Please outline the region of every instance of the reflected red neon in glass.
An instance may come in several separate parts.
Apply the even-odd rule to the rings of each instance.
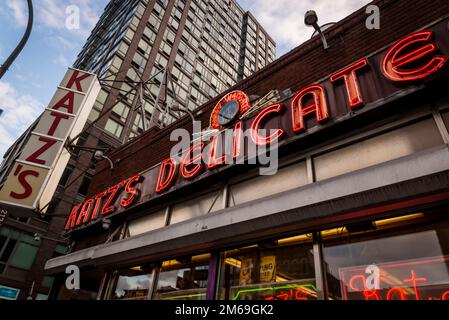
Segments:
[[[269,106],[263,110],[256,116],[251,125],[250,129],[252,141],[257,145],[263,146],[268,145],[272,142],[280,138],[284,134],[284,130],[278,129],[270,135],[264,137],[259,134],[259,130],[261,130],[261,124],[269,118],[269,117],[279,113],[283,108],[283,104],[276,104]]]
[[[177,168],[177,165],[175,160],[171,158],[164,160],[161,164],[156,185],[156,193],[160,193],[164,191],[170,187],[173,184]]]
[[[192,179],[200,173],[203,168],[202,159],[202,151],[205,145],[204,142],[193,145],[183,157],[181,161],[180,168],[180,172],[184,179]]]
[[[137,175],[134,176],[128,180],[125,186],[125,192],[128,196],[127,198],[120,201],[120,205],[124,208],[128,208],[130,206],[137,200],[139,195],[139,191],[137,190],[135,185],[141,181],[142,177],[143,176]]]
[[[359,83],[356,72],[361,69],[368,65],[367,59],[362,59],[348,67],[332,75],[330,79],[332,83],[334,83],[340,80],[343,80],[345,84],[347,95],[349,102],[350,108],[355,108],[359,106],[364,102],[362,97],[360,88]]]
[[[437,55],[431,56],[438,48],[434,40],[431,40],[434,31],[426,30],[428,31],[421,31],[410,35],[399,41],[390,48],[381,62],[381,69],[384,75],[393,81],[401,82],[408,81],[412,81],[422,79],[434,73],[444,66],[447,60],[445,56]],[[417,61],[427,55],[431,60],[426,62],[422,61],[419,66],[416,66]]]
[[[296,132],[300,132],[306,129],[305,126],[305,117],[308,116],[315,115],[318,123],[321,123],[328,120],[329,116],[327,103],[326,98],[325,91],[322,85],[312,85],[303,89],[293,98],[292,102],[291,107],[293,126],[293,130]],[[312,95],[314,102],[307,106],[303,106],[303,101],[306,96]]]

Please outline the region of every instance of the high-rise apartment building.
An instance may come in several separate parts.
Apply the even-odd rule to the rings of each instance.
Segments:
[[[151,128],[164,127],[184,115],[179,109],[193,110],[241,80],[275,60],[275,43],[250,13],[243,10],[235,0],[111,0],[75,62],[73,67],[98,74],[103,88],[89,117],[89,123],[77,142],[78,147],[73,150],[73,155],[61,179],[53,201],[49,204],[47,221],[33,217],[14,220],[10,218],[2,228],[0,240],[0,285],[19,290],[16,298],[23,299],[30,293],[35,297],[45,298],[51,286],[52,279],[43,273],[43,266],[48,259],[64,253],[67,247],[50,239],[42,238],[38,241],[32,241],[34,233],[42,234],[54,239],[61,233],[65,219],[63,215],[68,213],[73,203],[84,201],[95,166],[95,158],[91,149],[112,149],[138,136]],[[0,171],[0,188],[16,156],[20,154],[27,132],[7,152]],[[31,249],[23,263],[16,253]],[[176,105],[178,112],[165,106]],[[35,124],[26,131],[31,132]],[[142,91],[135,91],[141,85]]]

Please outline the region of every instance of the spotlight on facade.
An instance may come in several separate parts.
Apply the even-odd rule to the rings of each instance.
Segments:
[[[41,239],[40,235],[37,233],[35,233],[33,237],[34,239],[34,241],[39,242]]]
[[[94,158],[98,161],[105,159],[109,162],[110,166],[111,171],[112,170],[114,169],[114,165],[112,161],[109,157],[105,156],[103,151],[101,150],[96,150],[94,154]]]
[[[329,49],[329,46],[322,30],[318,24],[318,18],[316,12],[312,10],[310,10],[305,13],[305,17],[304,21],[307,26],[312,26],[319,34],[323,43],[324,49],[327,50]]]
[[[102,221],[102,226],[104,230],[109,230],[111,225],[111,220],[109,219],[104,218]]]

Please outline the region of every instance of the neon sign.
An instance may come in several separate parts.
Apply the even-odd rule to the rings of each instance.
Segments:
[[[232,300],[241,300],[247,297],[254,300],[265,300],[269,301],[276,300],[317,300],[316,286],[312,284],[296,284],[287,284],[274,286],[270,286],[255,288],[246,289],[240,288],[232,288]]]
[[[397,83],[407,83],[428,78],[447,66],[447,46],[438,46],[434,31],[426,30],[411,34],[398,41],[386,50],[373,56],[364,58],[334,73],[321,83],[309,85],[302,88],[291,98],[279,103],[273,104],[259,111],[253,118],[245,119],[244,114],[251,108],[249,96],[241,91],[234,91],[227,94],[218,102],[211,114],[210,127],[214,129],[223,129],[223,123],[232,130],[232,158],[249,155],[244,150],[247,145],[264,146],[270,145],[274,142],[282,142],[289,143],[313,128],[319,129],[341,116],[342,118],[355,110],[363,110],[365,105],[404,90]],[[67,221],[65,230],[69,230],[95,223],[103,216],[117,214],[136,204],[141,197],[147,201],[169,192],[180,186],[185,186],[205,176],[210,175],[225,164],[225,158],[217,144],[222,137],[219,133],[213,136],[209,143],[197,142],[181,157],[181,161],[168,158],[159,165],[140,174],[138,179],[134,177],[109,188],[80,204],[74,206]],[[239,113],[228,123],[220,121],[219,117],[228,117],[227,112],[221,112],[230,102]],[[367,86],[372,87],[372,81],[383,81],[379,88],[388,87],[387,92],[367,92]],[[249,130],[250,134],[247,142],[242,142],[243,132]],[[260,133],[264,129],[270,132],[267,136]],[[379,60],[381,73],[373,71],[379,68]],[[379,79],[378,74],[384,75]]]
[[[380,271],[378,281],[378,288],[372,288],[368,285],[370,276],[365,272],[366,268],[362,266],[339,269],[342,296],[344,300],[449,300],[449,283],[447,280],[447,267],[449,263],[449,257],[438,257],[435,258],[405,261],[381,264],[377,265]]]

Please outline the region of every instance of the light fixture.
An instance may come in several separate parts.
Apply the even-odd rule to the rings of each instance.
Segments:
[[[329,49],[329,46],[322,30],[318,24],[318,18],[316,12],[312,10],[310,10],[305,13],[305,17],[304,21],[307,26],[312,26],[319,34],[323,43],[324,49],[327,50]]]
[[[114,165],[112,161],[109,157],[105,156],[103,151],[101,150],[96,150],[94,154],[94,158],[98,161],[105,159],[109,162],[110,166],[111,171],[112,170],[114,169]]]

